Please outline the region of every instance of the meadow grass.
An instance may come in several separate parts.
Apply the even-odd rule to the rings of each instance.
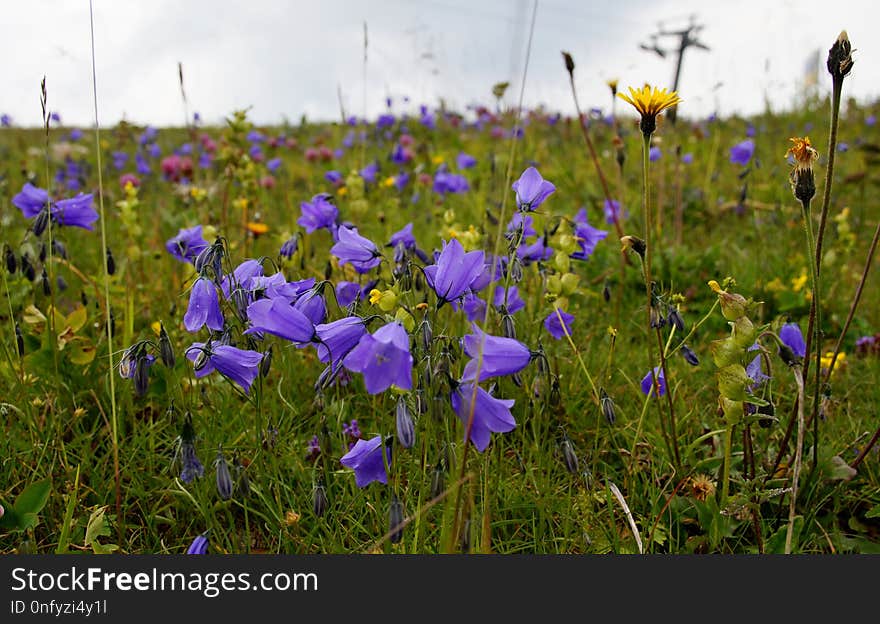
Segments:
[[[39,265],[39,241],[11,200],[28,179],[58,196],[71,196],[63,180],[46,181],[41,131],[12,128],[0,131],[0,239],[18,258],[18,271],[4,274],[0,407],[4,431],[0,445],[0,503],[7,512],[0,529],[0,552],[80,552],[179,553],[206,531],[214,553],[478,552],[505,553],[638,553],[637,539],[611,484],[617,487],[631,512],[645,553],[737,553],[784,552],[794,446],[779,447],[795,411],[796,381],[771,348],[772,385],[761,394],[775,405],[774,419],[746,418],[733,427],[730,499],[720,504],[725,423],[710,343],[731,334],[707,281],[735,278],[727,289],[759,302],[749,310],[755,326],[793,321],[807,331],[810,285],[800,206],[790,193],[787,138],[808,134],[816,146],[825,146],[828,102],[817,100],[792,113],[659,124],[654,143],[663,155],[650,166],[652,205],[656,211],[652,274],[665,301],[676,303],[685,322],[684,333],[662,328],[675,424],[674,435],[659,419],[655,401],[640,390],[655,331],[646,326],[645,282],[633,254],[621,272],[621,246],[602,209],[605,196],[575,120],[528,112],[521,138],[496,137],[514,126],[514,115],[486,113],[483,129],[470,128],[465,118],[438,112],[433,130],[411,116],[405,123],[412,139],[412,161],[398,167],[388,160],[401,132],[399,110],[394,125],[309,123],[258,130],[286,141],[262,145],[263,159],[248,156],[250,125],[244,114],[232,115],[226,127],[163,128],[154,139],[164,157],[189,142],[195,162],[208,136],[219,145],[211,167],[195,166],[187,184],[163,176],[158,157],[128,195],[117,179],[133,169],[141,129],[122,123],[101,133],[107,241],[117,264],[109,289],[115,359],[141,338],[158,343],[158,321],[167,329],[177,358],[173,368],[153,363],[145,396],[137,397],[131,380],[116,378],[121,504],[124,521],[117,517],[101,247],[98,232],[55,227],[68,256],[47,260],[67,289],[53,288],[56,316],[38,277],[31,282],[20,271],[22,253]],[[380,247],[409,221],[419,245],[429,254],[456,235],[468,249],[492,249],[509,166],[515,177],[533,163],[557,189],[531,216],[553,241],[584,206],[591,225],[610,232],[587,259],[561,269],[555,256],[525,266],[518,287],[526,306],[513,316],[517,340],[546,354],[544,370],[535,360],[519,376],[494,379],[494,396],[514,400],[515,430],[495,435],[486,451],[464,453],[462,424],[449,406],[446,372],[454,379],[464,361],[459,341],[471,325],[448,305],[437,310],[416,270],[409,290],[400,287],[387,261],[376,272],[379,291],[396,286],[400,307],[431,321],[430,384],[405,394],[416,422],[413,448],[394,447],[387,483],[357,488],[351,471],[339,463],[351,443],[342,426],[356,418],[363,438],[394,435],[397,391],[367,395],[360,374],[316,393],[315,382],[324,367],[314,352],[266,335],[273,348],[269,374],[257,378],[247,397],[217,372],[198,380],[184,351],[207,333],[189,334],[182,322],[195,272],[165,251],[165,242],[183,228],[202,224],[226,239],[230,265],[265,256],[291,279],[368,281],[332,259],[330,232],[302,233],[293,258],[280,257],[279,247],[297,231],[301,203],[321,192],[332,192],[341,217]],[[876,449],[849,469],[878,427],[880,349],[857,356],[856,339],[880,332],[880,291],[869,278],[820,411],[818,462],[811,454],[812,430],[807,431],[792,552],[880,552],[880,487]],[[871,110],[850,102],[842,114],[838,139],[849,146],[837,156],[822,270],[822,349],[832,350],[851,304],[877,220],[877,127],[864,123]],[[643,233],[641,135],[630,118],[619,119],[625,161],[618,171],[613,127],[594,115],[589,128],[600,162],[622,207],[622,232],[637,236]],[[85,139],[68,141],[71,128],[52,126],[49,147],[52,173],[65,167],[65,154],[79,164],[83,190],[97,189],[96,161]],[[205,477],[183,484],[176,456],[185,412],[190,412]],[[238,458],[250,488],[222,501],[215,484],[214,459],[221,444],[227,460]],[[468,178],[467,193],[439,195],[431,190],[440,163]],[[560,301],[575,318],[569,340],[554,340],[542,323]],[[38,515],[26,521],[13,501],[31,485],[47,485]],[[754,127],[755,152],[745,167],[729,162],[729,149],[746,138],[747,128]],[[365,161],[380,163],[379,176],[359,197],[362,150],[356,134],[365,131]],[[396,495],[408,518],[399,543],[389,539],[389,506]],[[548,280],[569,271],[578,277],[576,289],[553,294]],[[596,400],[595,385],[613,399],[615,418],[610,424]],[[413,329],[414,379],[423,379],[426,362]],[[701,363],[692,367],[674,349],[685,339]],[[412,175],[402,192],[384,181],[403,169]],[[315,152],[343,145],[352,134],[355,146],[325,160]],[[485,330],[501,336],[501,314],[490,308]],[[454,161],[463,150],[477,159],[476,167],[460,171]],[[330,320],[343,317],[328,286],[325,295]],[[49,316],[57,330],[58,375],[54,368]],[[329,505],[316,516],[315,494],[323,486]],[[357,310],[363,315],[387,313],[365,299]],[[282,158],[269,186],[265,161]],[[340,186],[324,179],[328,168],[343,172]],[[128,153],[126,166],[115,169],[113,152]],[[315,460],[307,449],[316,435],[322,450]],[[23,333],[23,357],[18,355],[14,325]],[[517,141],[515,162],[507,162],[511,140]],[[680,244],[672,216],[682,214]],[[574,450],[576,466],[563,453],[564,444]],[[505,215],[517,211],[509,192]]]

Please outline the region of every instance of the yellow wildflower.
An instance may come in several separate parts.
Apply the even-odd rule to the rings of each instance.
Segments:
[[[617,93],[617,97],[619,97],[633,106],[641,116],[640,128],[645,136],[650,136],[656,128],[656,118],[663,111],[676,105],[682,101],[676,92],[668,92],[665,88],[661,90],[646,84],[642,89],[629,88],[629,96],[622,93]]]
[[[802,269],[801,275],[791,279],[791,286],[793,292],[799,292],[803,289],[806,284],[808,280],[806,269]]]

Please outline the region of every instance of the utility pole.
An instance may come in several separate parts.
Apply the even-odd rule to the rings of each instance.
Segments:
[[[653,52],[664,59],[667,53],[673,51],[677,52],[676,63],[672,89],[677,92],[680,78],[684,51],[690,47],[695,47],[706,51],[710,48],[696,38],[704,26],[695,23],[695,16],[691,16],[689,25],[685,28],[678,30],[667,30],[660,25],[657,32],[650,36],[650,44],[639,44],[641,49]],[[674,37],[678,39],[677,49],[665,49],[659,45],[659,37]],[[668,110],[668,118],[674,126],[676,120],[677,106]]]

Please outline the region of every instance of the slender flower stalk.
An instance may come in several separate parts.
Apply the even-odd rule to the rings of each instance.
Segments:
[[[595,148],[590,136],[589,131],[584,121],[579,104],[574,81],[574,60],[568,52],[562,52],[567,70],[569,75],[570,85],[578,119],[578,124],[581,130],[591,158],[597,173],[606,201],[611,202],[613,201],[607,181],[599,162]],[[624,235],[619,219],[618,212],[613,210],[612,215],[613,223],[620,238]]]
[[[670,92],[646,85],[641,89],[629,88],[629,96],[618,92],[618,97],[631,104],[641,116],[640,124],[643,140],[643,209],[645,233],[644,238],[644,253],[641,254],[647,301],[646,312],[649,330],[656,325],[652,321],[652,314],[654,298],[654,285],[651,271],[652,267],[651,262],[653,253],[652,234],[653,227],[650,203],[650,148],[651,138],[656,128],[656,117],[665,110],[678,104],[681,100],[675,92]],[[675,465],[679,468],[680,460],[675,429],[672,397],[668,396],[668,402],[670,413],[670,434]],[[659,397],[660,391],[658,375],[654,366],[653,345],[649,339],[648,348],[649,364],[655,396]],[[665,378],[666,370],[663,342],[658,327],[658,339],[660,348],[661,368]],[[658,410],[662,422],[662,410],[661,403],[658,399]]]
[[[796,502],[802,459],[802,452],[804,436],[804,408],[803,404],[805,400],[804,389],[803,371],[800,365],[794,365],[793,370],[798,389],[797,418],[798,427],[796,447],[792,478],[792,484],[790,496],[789,513],[788,524],[786,532],[785,549],[785,554],[790,554],[792,541],[796,507]]]
[[[117,405],[116,404],[113,353],[113,319],[110,307],[109,276],[107,263],[104,261],[104,274],[103,285],[105,304],[105,321],[108,344],[108,369],[111,410],[111,422],[112,440],[116,493],[116,508],[118,523],[118,545],[122,548],[125,529],[124,517],[122,512],[120,478]],[[100,144],[100,127],[98,111],[93,5],[89,0],[93,98],[95,118],[95,141],[99,199],[99,206],[101,229],[102,257],[106,258],[107,248],[106,223],[104,207],[104,199],[102,173],[102,162]]]
[[[816,150],[811,146],[809,137],[790,139],[795,144],[786,152],[794,157],[795,166],[790,175],[790,180],[794,196],[801,203],[804,226],[807,244],[807,256],[811,279],[812,299],[806,347],[806,361],[809,361],[811,342],[815,355],[815,379],[811,419],[813,423],[813,439],[814,467],[818,460],[818,418],[822,347],[821,342],[821,311],[819,269],[819,261],[816,252],[816,240],[814,236],[810,205],[815,192],[815,185],[812,164],[818,157]],[[805,363],[805,370],[809,366]],[[799,404],[798,409],[803,408]]]

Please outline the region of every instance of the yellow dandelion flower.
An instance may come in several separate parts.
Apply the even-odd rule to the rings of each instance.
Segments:
[[[389,176],[383,180],[382,184],[385,188],[389,188],[395,185],[395,179],[393,176]]]
[[[347,188],[343,186],[337,189],[336,194],[338,196],[345,196],[348,192]]]
[[[629,88],[629,96],[622,93],[617,93],[617,97],[619,97],[633,106],[641,116],[640,128],[645,136],[650,136],[656,128],[656,118],[661,112],[678,104],[682,101],[676,92],[668,92],[666,88],[660,89],[646,84],[642,89]]]
[[[369,296],[369,301],[371,305],[375,305],[381,300],[382,296],[382,292],[375,288],[370,291]]]
[[[445,158],[441,155],[436,155],[432,157],[432,163],[435,165],[439,165],[443,163]]]

